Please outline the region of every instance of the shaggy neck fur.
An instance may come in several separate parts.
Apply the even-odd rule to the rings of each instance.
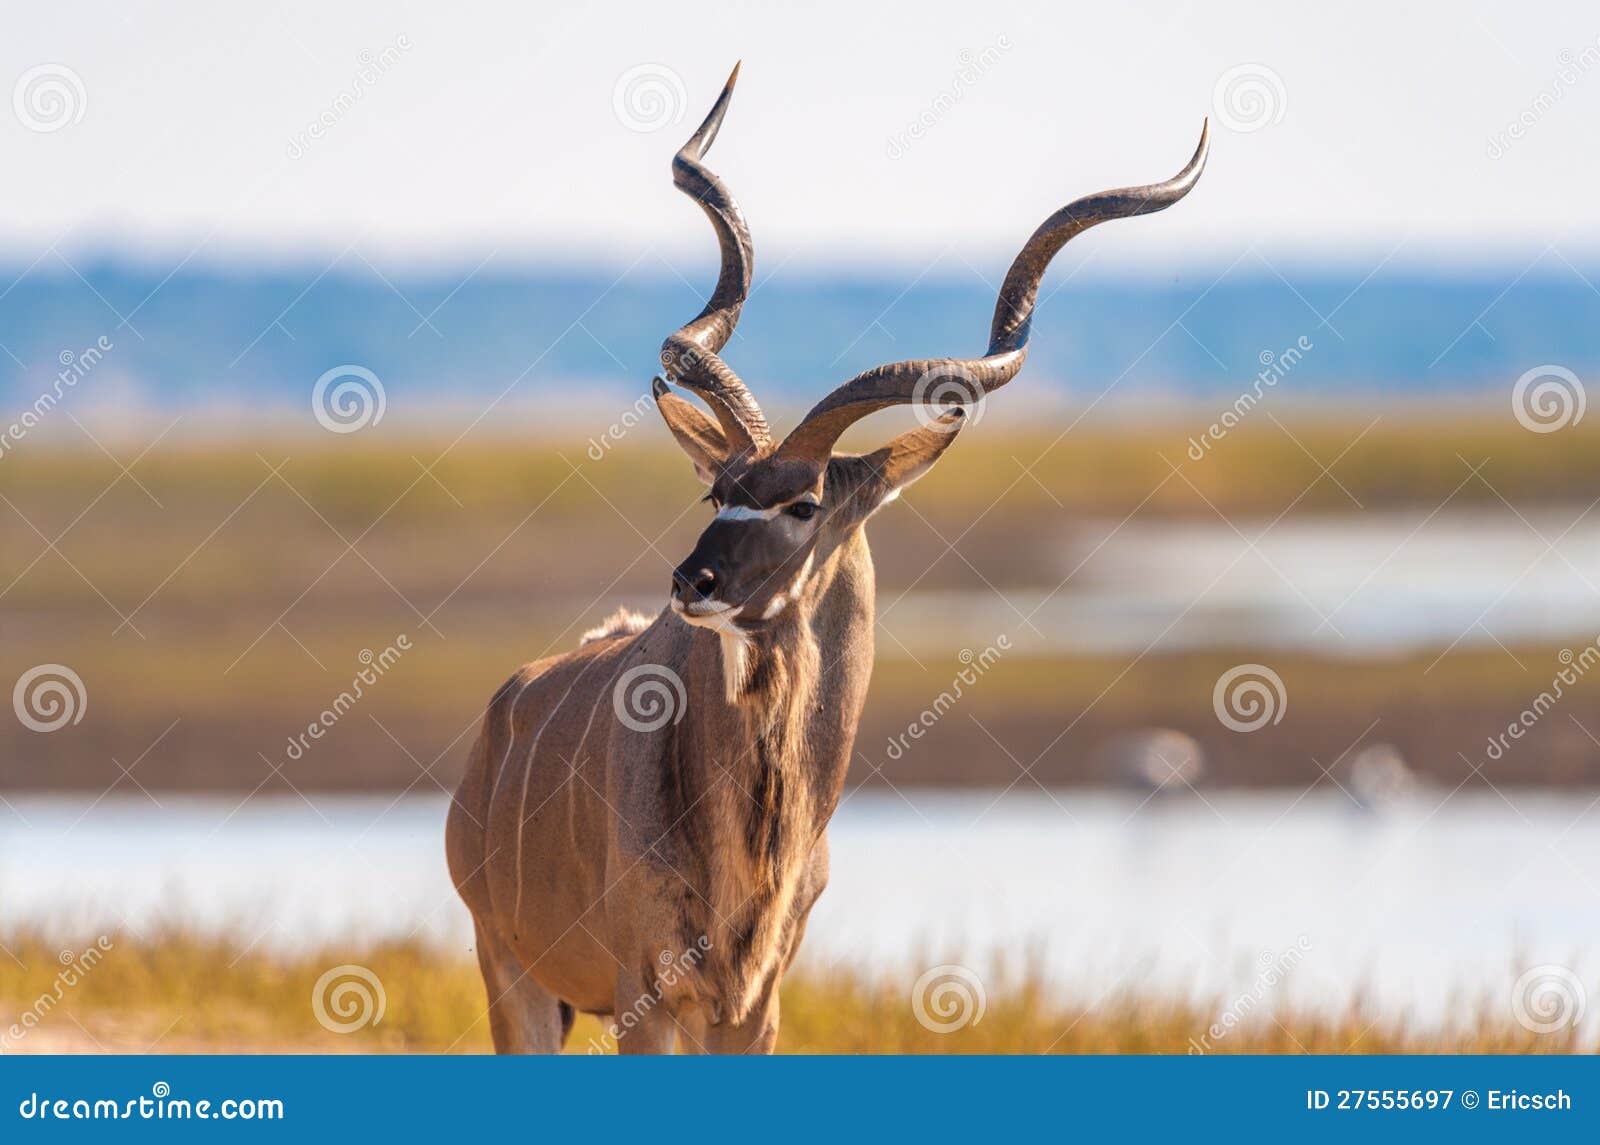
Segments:
[[[809,720],[826,701],[825,662],[817,631],[828,627],[828,608],[850,606],[830,599],[828,591],[837,573],[837,561],[826,561],[821,569],[790,586],[791,600],[769,623],[744,635],[717,629],[717,644],[702,638],[702,652],[720,656],[725,697],[738,729],[712,747],[721,762],[706,777],[713,791],[684,827],[727,840],[725,845],[698,848],[711,862],[706,874],[713,909],[689,923],[699,933],[719,933],[723,940],[714,943],[710,960],[736,1013],[754,997],[785,949],[785,935],[799,880],[833,796],[831,781],[819,775],[807,751]]]

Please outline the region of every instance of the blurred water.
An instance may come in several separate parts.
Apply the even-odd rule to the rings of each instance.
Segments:
[[[1080,525],[1069,543],[1057,542],[1061,584],[1041,589],[881,594],[878,618],[894,638],[880,642],[881,655],[946,651],[953,645],[981,648],[1004,632],[1023,650],[1092,653],[1140,651],[1158,643],[1164,651],[1234,645],[1314,649],[1329,654],[1365,655],[1480,643],[1579,639],[1578,648],[1600,633],[1600,519],[1578,506],[1516,515],[1510,511],[1370,512],[1287,520],[1265,529],[1260,522],[1091,522]]]
[[[1274,1001],[1338,1007],[1359,991],[1386,1008],[1437,1021],[1466,999],[1503,1005],[1520,970],[1545,962],[1565,966],[1600,988],[1600,838],[1589,815],[1600,795],[1431,791],[1381,814],[1360,813],[1341,792],[1326,792],[1219,792],[1153,799],[1115,792],[859,792],[846,799],[830,828],[833,879],[812,917],[803,958],[817,967],[841,962],[896,971],[961,960],[986,973],[994,954],[1035,957],[1067,995],[1089,1001],[1117,989],[1228,996],[1253,988],[1266,966],[1298,948],[1286,981],[1270,990]],[[240,942],[274,949],[407,934],[463,949],[471,939],[468,919],[448,880],[441,849],[446,798],[440,797],[166,797],[159,808],[147,799],[24,796],[0,808],[0,915],[8,928],[32,921],[97,932],[120,923],[143,930],[162,920],[235,933]]]
[[[383,378],[393,419],[419,418],[445,394],[485,402],[516,377],[519,396],[547,397],[568,387],[613,389],[624,407],[647,387],[661,339],[701,303],[715,270],[641,255],[628,267],[576,270],[497,259],[477,270],[374,265],[359,248],[329,264],[275,265],[244,259],[206,267],[75,257],[76,267],[24,259],[1,268],[0,333],[0,400],[19,409],[34,400],[63,348],[79,349],[107,332],[106,315],[140,313],[139,338],[110,329],[115,350],[88,396],[115,384],[117,400],[193,413],[222,402],[259,414],[262,408],[304,410],[307,386],[334,362],[360,362]],[[1261,370],[1261,355],[1308,339],[1314,347],[1292,370],[1295,394],[1407,396],[1496,392],[1539,361],[1558,361],[1587,379],[1600,363],[1593,331],[1600,317],[1590,266],[1580,274],[1550,249],[1537,267],[1405,269],[1395,265],[1287,269],[1293,285],[1250,248],[1210,266],[1175,267],[1150,278],[1065,273],[1035,317],[1026,388],[1005,400],[1025,403],[1034,393],[1076,391],[1086,399],[1113,385],[1117,396],[1211,395],[1224,410]],[[951,353],[985,328],[1003,261],[975,275],[971,263],[949,251],[915,273],[763,272],[760,300],[742,318],[736,363],[744,377],[758,379],[761,400],[809,405],[828,386],[868,367],[914,354]],[[1321,329],[1317,316],[1337,311],[1339,335]],[[429,338],[414,337],[420,313],[430,314]],[[580,320],[590,337],[566,337]]]

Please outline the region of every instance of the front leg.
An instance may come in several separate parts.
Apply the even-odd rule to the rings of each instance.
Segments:
[[[742,1022],[736,1025],[728,1021],[705,1025],[702,1048],[703,1052],[714,1054],[750,1054],[769,1055],[775,1052],[779,1027],[779,974],[774,974],[766,990]]]
[[[829,851],[827,841],[824,835],[818,841],[809,858],[804,880],[797,892],[795,904],[784,946],[784,955],[772,973],[766,988],[745,1020],[737,1025],[722,1023],[695,1030],[699,1052],[741,1054],[775,1054],[780,1022],[780,990],[782,977],[794,960],[800,948],[810,910],[827,884],[829,868]]]
[[[615,877],[605,896],[612,954],[617,966],[611,1034],[618,1053],[645,1054],[671,1054],[685,1014],[693,1004],[693,988],[685,971],[683,901],[688,893],[680,876],[653,860],[622,857],[618,864],[622,872]]]
[[[615,999],[616,1008],[609,1036],[614,1039],[618,1054],[672,1054],[678,1026],[670,999],[664,998],[654,984],[644,985],[637,974],[619,968],[617,976]]]

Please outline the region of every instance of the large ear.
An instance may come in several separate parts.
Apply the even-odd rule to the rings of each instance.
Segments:
[[[726,439],[717,423],[691,403],[673,393],[665,381],[658,376],[653,382],[653,392],[659,409],[670,431],[693,463],[698,476],[709,485],[727,457],[728,449]]]
[[[881,448],[856,459],[865,469],[857,496],[864,501],[863,507],[869,513],[897,497],[901,491],[924,475],[954,440],[965,422],[965,410],[958,407],[946,411],[932,422],[897,437]]]

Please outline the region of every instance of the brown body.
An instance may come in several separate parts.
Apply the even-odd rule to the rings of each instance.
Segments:
[[[667,1049],[680,1022],[688,1048],[770,1050],[776,1035],[775,985],[798,947],[806,916],[828,879],[825,827],[842,790],[871,669],[872,565],[860,533],[831,555],[803,601],[786,610],[784,622],[756,639],[747,694],[735,705],[725,699],[720,638],[665,611],[642,631],[597,637],[568,655],[528,666],[507,682],[491,704],[450,821],[448,852],[462,894],[478,922],[480,944],[577,1010],[618,1015],[654,993],[661,1002],[638,1027],[620,1031],[619,1049]],[[683,680],[685,719],[642,733],[622,723],[614,709],[617,684],[632,667],[663,666]],[[663,965],[675,967],[670,986],[657,981]],[[503,1048],[529,1048],[513,1033]]]
[[[829,874],[825,830],[842,792],[873,663],[874,576],[863,527],[869,517],[930,468],[963,425],[962,408],[1009,382],[1024,362],[1030,317],[1044,269],[1065,240],[1100,221],[1162,209],[1188,192],[1204,163],[1205,137],[1188,167],[1169,182],[1086,197],[1059,211],[1034,233],[1004,280],[984,358],[911,361],[875,368],[836,388],[781,442],[774,442],[755,398],[720,357],[749,291],[754,263],[748,228],[725,186],[699,162],[722,124],[734,81],[732,77],[709,116],[674,160],[674,182],[701,204],[718,235],[723,260],[716,289],[702,314],[667,339],[662,354],[670,379],[705,399],[715,420],[656,381],[656,399],[668,426],[706,484],[717,516],[673,575],[670,606],[654,619],[619,614],[568,654],[524,666],[492,699],[448,819],[447,852],[453,878],[474,919],[495,1047],[499,1052],[552,1052],[561,1048],[576,1010],[613,1016],[606,1045],[625,1051],[771,1052],[778,1036],[778,987]],[[847,426],[876,409],[915,405],[924,424],[868,455],[835,455],[832,445]]]

